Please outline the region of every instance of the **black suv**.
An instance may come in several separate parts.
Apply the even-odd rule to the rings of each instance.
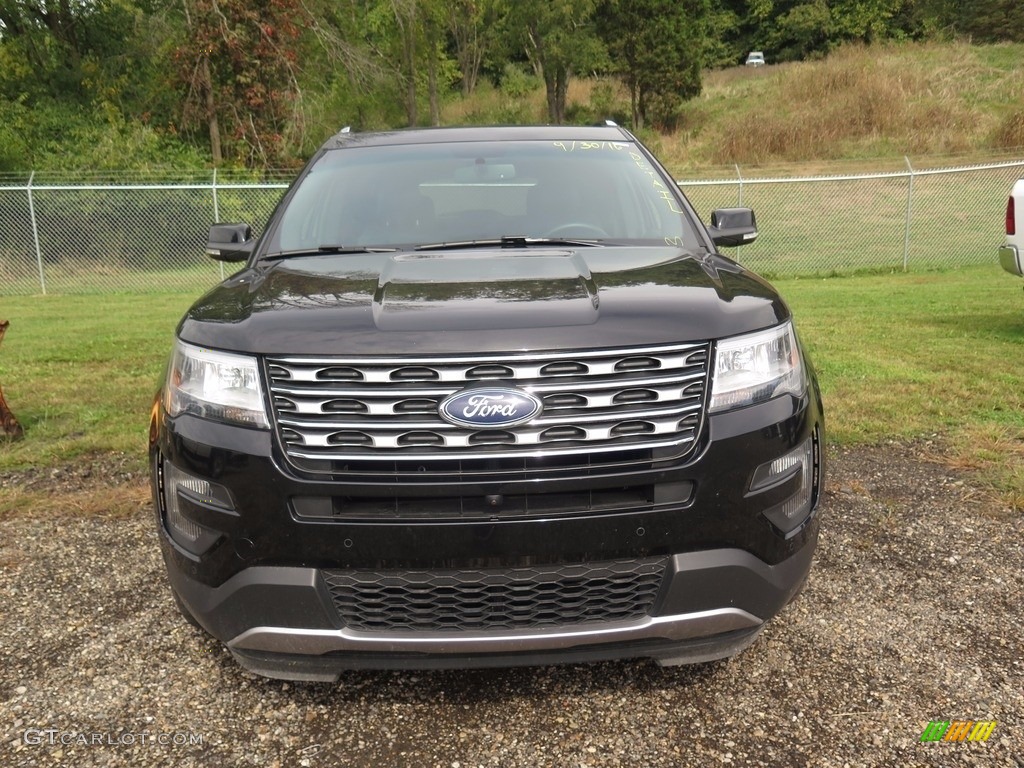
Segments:
[[[706,228],[667,172],[627,130],[610,126],[432,129],[364,134],[343,131],[317,151],[255,240],[245,224],[216,224],[210,229],[209,255],[246,266],[196,302],[183,318],[153,414],[150,443],[154,500],[162,547],[177,605],[186,616],[226,644],[242,666],[266,676],[304,680],[335,680],[343,669],[495,666],[646,656],[668,666],[735,655],[798,593],[811,567],[823,473],[823,418],[817,384],[785,304],[771,286],[716,250],[757,236],[750,209],[718,209]]]

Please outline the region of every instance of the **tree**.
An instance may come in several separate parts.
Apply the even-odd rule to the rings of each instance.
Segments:
[[[378,9],[361,0],[305,0],[306,24],[321,47],[323,59],[312,50],[309,56],[323,62],[323,66],[317,67],[316,83],[323,99],[329,94],[342,103],[346,123],[362,126],[376,126],[379,121],[375,113],[380,104],[390,99],[395,87],[396,75],[391,62],[392,58],[378,49],[373,31],[372,15]],[[390,115],[383,123],[391,123]]]
[[[93,10],[87,5],[72,4],[64,0],[49,2],[45,0],[1,0],[0,5],[0,34],[5,45],[17,44],[37,77],[41,78],[46,87],[68,87],[79,81],[81,60],[87,51],[82,29]]]
[[[508,33],[523,49],[534,70],[544,80],[549,120],[557,125],[565,122],[568,84],[574,72],[592,69],[604,61],[606,54],[603,44],[597,35],[594,18],[595,0],[518,0],[512,3],[506,20]]]
[[[778,60],[799,60],[816,53],[821,54],[826,53],[831,46],[832,23],[831,10],[826,0],[811,0],[811,2],[788,3],[789,7],[774,19],[767,37],[768,45]]]
[[[641,129],[649,119],[660,128],[671,128],[675,122],[678,108],[682,101],[698,96],[702,87],[701,72],[707,47],[706,24],[709,13],[709,0],[610,0],[602,7],[601,26],[612,60],[618,64],[622,76],[630,91],[633,125]]]
[[[743,37],[751,48],[765,49],[772,61],[797,60],[824,55],[844,42],[856,41],[870,43],[877,40],[917,38],[934,35],[942,28],[950,25],[952,20],[946,18],[951,0],[751,0],[743,25]],[[724,4],[733,4],[736,0],[716,0]]]
[[[1024,5],[1018,0],[980,0],[969,4],[960,4],[956,9],[956,27],[959,32],[970,35],[975,42],[1024,41]]]
[[[475,90],[483,61],[496,36],[505,8],[501,0],[451,0],[444,3],[448,30],[461,76],[461,90],[464,97],[471,95]]]
[[[418,0],[389,0],[398,39],[401,65],[398,71],[405,85],[405,106],[409,126],[416,126],[418,118],[417,82],[417,46],[420,30]]]
[[[109,0],[105,2],[70,2],[66,0],[0,0],[0,93],[12,99],[24,95],[30,99],[49,98],[66,102],[87,103],[94,95],[93,84],[105,80],[106,71],[124,61],[124,52],[133,48],[129,42],[136,31],[139,19],[147,9],[144,0]]]
[[[762,46],[748,44],[742,32],[743,17],[739,11],[745,11],[741,3],[730,3],[725,0],[712,0],[706,24],[708,30],[714,30],[714,34],[708,34],[705,39],[705,68],[716,68],[732,66],[744,59],[747,52],[751,50],[759,50]]]
[[[509,3],[505,0],[451,0],[441,3],[447,17],[447,29],[462,79],[462,96],[470,96],[476,88],[484,58],[495,47],[505,23],[505,17],[509,10]]]
[[[830,43],[834,45],[839,42],[854,40],[867,43],[893,36],[897,33],[892,21],[906,3],[906,0],[834,0],[831,4],[831,18]]]
[[[374,87],[378,94],[386,94],[397,85],[401,90],[401,100],[406,116],[406,125],[413,126],[419,124],[421,86],[426,85],[432,124],[440,122],[440,90],[443,82],[448,80],[445,31],[446,27],[446,0],[369,0],[365,4],[365,21],[362,34],[368,48],[388,83],[378,79]]]
[[[179,80],[185,87],[183,119],[186,124],[204,123],[207,127],[214,164],[218,164],[229,154],[250,166],[266,167],[284,162],[286,143],[283,137],[287,130],[301,124],[300,91],[297,78],[296,46],[300,31],[298,0],[182,0],[185,38],[175,52],[179,67]]]

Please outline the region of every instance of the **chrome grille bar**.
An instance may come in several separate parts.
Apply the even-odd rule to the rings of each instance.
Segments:
[[[702,422],[708,373],[708,343],[595,351],[481,355],[452,357],[371,358],[276,357],[265,360],[278,433],[286,455],[293,459],[323,461],[415,459],[419,461],[576,454],[661,447],[684,447],[695,441]],[[545,401],[545,411],[528,423],[502,430],[474,430],[452,425],[439,416],[438,407],[445,398],[465,388],[496,383],[519,388]]]

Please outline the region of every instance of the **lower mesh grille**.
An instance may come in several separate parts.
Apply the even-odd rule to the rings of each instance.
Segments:
[[[650,615],[668,563],[664,557],[588,564],[463,571],[321,571],[339,615],[348,628],[367,631],[448,631],[501,630],[562,626],[592,622],[626,621]]]

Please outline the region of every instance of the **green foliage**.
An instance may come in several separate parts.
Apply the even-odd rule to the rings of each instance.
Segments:
[[[742,61],[749,49],[757,49],[756,45],[746,46],[741,33],[741,16],[737,11],[720,3],[712,2],[709,10],[707,26],[708,32],[705,38],[705,48],[703,58],[706,66],[710,68],[719,68],[732,66]]]
[[[700,131],[700,118],[712,105],[687,101],[700,92],[707,70],[740,64],[748,50],[764,50],[770,64],[827,57],[848,43],[948,39],[965,34],[975,41],[1019,40],[1024,33],[1024,4],[1011,0],[980,0],[970,4],[949,0],[218,0],[108,0],[72,3],[43,0],[0,0],[0,169],[144,167],[161,163],[296,166],[329,134],[346,124],[365,129],[438,122],[442,110],[483,121],[561,121],[586,122],[610,115],[667,130]],[[632,94],[630,108],[597,93],[569,98],[576,79],[620,74]],[[996,146],[1016,146],[1018,132],[1009,116],[1004,126],[984,126]],[[490,79],[501,91],[485,93],[482,103],[449,109]],[[534,102],[526,70],[543,82],[544,102]],[[991,64],[1002,69],[1017,65],[1014,59]]]
[[[168,131],[125,118],[115,109],[100,110],[48,100],[39,101],[30,108],[22,100],[0,104],[0,172],[36,170],[84,171],[111,170],[140,170],[171,165],[180,169],[198,169],[206,165],[203,154]]]
[[[0,172],[11,172],[31,168],[31,163],[27,161],[31,156],[33,147],[27,127],[31,119],[31,110],[24,104],[25,96],[17,100],[0,100]]]
[[[510,62],[505,65],[500,84],[500,89],[503,94],[514,99],[520,99],[524,97],[536,88],[538,84],[537,78],[530,75],[519,65]]]
[[[830,36],[832,24],[831,10],[825,0],[814,0],[813,2],[797,4],[777,19],[774,28],[769,32],[767,48],[780,60],[794,60],[826,52],[830,45]]]
[[[482,80],[470,98],[453,102],[446,107],[442,121],[447,124],[466,124],[477,125],[500,124],[529,124],[543,122],[546,111],[546,102],[542,87],[534,77],[534,86],[521,96],[513,97],[505,93],[500,86],[496,87],[488,80]]]
[[[510,39],[523,48],[532,65],[544,80],[547,99],[549,121],[556,123],[565,123],[569,81],[574,73],[591,71],[602,67],[606,61],[605,47],[596,32],[594,0],[519,0],[511,3],[505,22]]]
[[[252,167],[288,163],[286,132],[298,122],[297,101],[299,90],[296,78],[297,42],[301,32],[299,0],[185,0],[182,6],[185,33],[173,52],[178,86],[186,95],[183,105],[183,123],[197,133],[204,130],[209,137],[214,163],[225,157]]]
[[[712,64],[725,65],[739,63],[748,50],[764,50],[770,63],[820,58],[847,41],[870,43],[883,40],[942,39],[963,31],[974,17],[975,3],[964,4],[951,0],[713,0],[712,12],[714,36],[710,46]],[[994,31],[999,27],[991,19],[983,23],[987,30]],[[1001,0],[983,0],[982,5],[990,5]]]
[[[672,130],[678,121],[681,103],[699,94],[701,90],[701,76],[706,48],[706,26],[709,10],[709,0],[610,0],[602,7],[601,26],[612,58],[631,92],[633,125],[640,128],[648,119],[661,129]]]
[[[955,20],[957,30],[979,42],[1013,41],[1018,42],[1024,41],[1024,4],[1017,0],[974,0],[970,3],[957,4]]]
[[[593,83],[590,92],[589,102],[585,104],[573,103],[570,107],[568,113],[568,120],[575,124],[590,124],[599,123],[609,119],[621,125],[627,125],[630,119],[629,104],[611,79],[605,78]]]

